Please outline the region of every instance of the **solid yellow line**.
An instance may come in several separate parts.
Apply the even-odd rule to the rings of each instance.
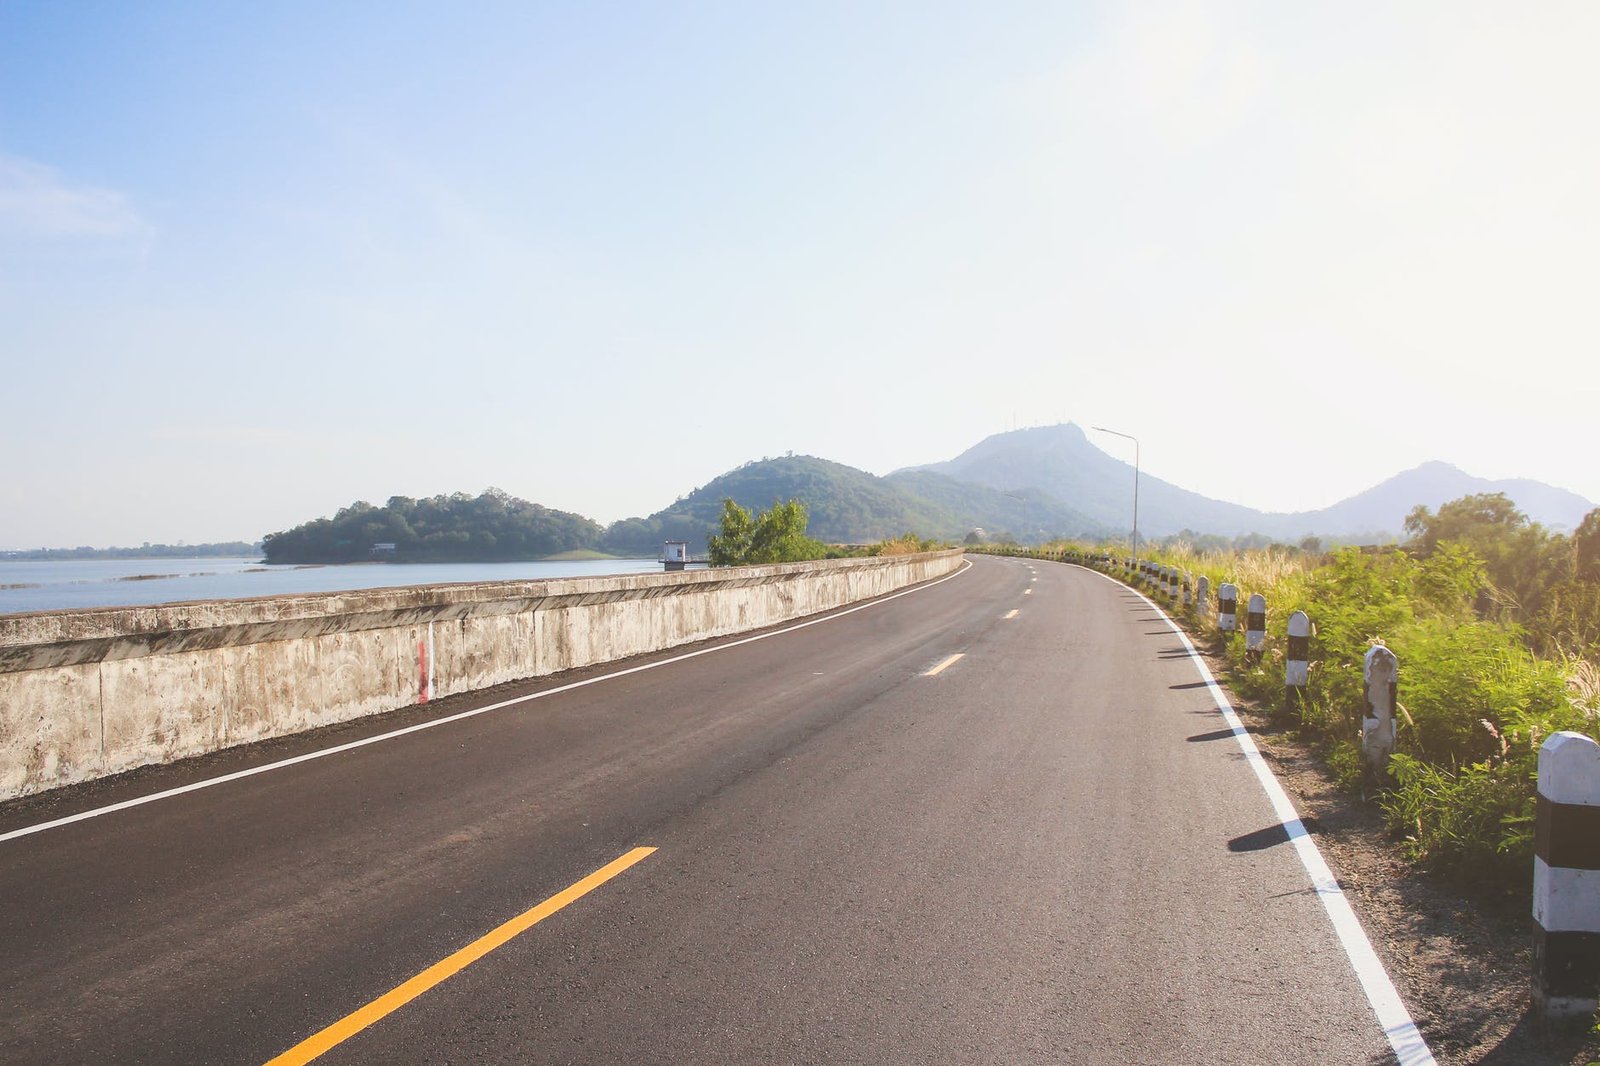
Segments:
[[[477,940],[421,972],[394,989],[269,1061],[265,1066],[296,1066],[310,1062],[488,954],[541,921],[605,883],[656,851],[655,847],[640,847],[634,849],[522,914],[506,922]]]
[[[937,675],[963,657],[964,653],[957,653],[950,656],[931,669],[925,672],[923,676],[928,677],[932,677]]]

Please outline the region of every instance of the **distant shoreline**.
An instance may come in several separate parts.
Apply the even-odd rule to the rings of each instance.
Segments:
[[[618,555],[591,549],[574,549],[550,555],[521,558],[474,557],[470,556],[418,559],[405,557],[347,560],[267,562],[259,546],[241,545],[199,545],[188,547],[172,546],[172,551],[158,551],[170,546],[152,545],[151,550],[116,548],[37,549],[0,552],[0,562],[60,562],[106,560],[238,559],[256,561],[263,568],[298,569],[327,566],[444,565],[484,563],[510,563],[592,561],[631,559],[640,556]],[[223,547],[239,548],[244,550],[208,551],[202,549]]]
[[[99,548],[84,546],[69,548],[47,548],[0,550],[0,561],[20,561],[43,562],[106,559],[126,559],[260,558],[264,554],[261,543],[242,542],[215,542],[191,545],[145,544],[138,547],[121,547]]]

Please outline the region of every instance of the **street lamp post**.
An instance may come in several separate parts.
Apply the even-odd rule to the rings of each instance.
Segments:
[[[1135,473],[1133,503],[1132,547],[1134,571],[1138,571],[1138,534],[1137,525],[1140,460],[1139,440],[1132,435],[1098,426],[1091,427],[1096,431],[1118,436],[1133,441],[1135,445]]]

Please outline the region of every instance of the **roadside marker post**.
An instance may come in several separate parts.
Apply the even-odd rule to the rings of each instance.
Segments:
[[[1309,672],[1309,643],[1311,628],[1309,617],[1302,611],[1297,610],[1290,615],[1287,625],[1287,658],[1285,676],[1286,710],[1293,712],[1303,707]]]
[[[1219,630],[1225,633],[1235,632],[1237,628],[1237,613],[1238,591],[1236,586],[1231,583],[1224,583],[1219,586],[1217,595],[1218,605],[1218,617],[1217,622]]]
[[[1588,1021],[1600,1004],[1600,745],[1587,735],[1563,730],[1546,739],[1538,753],[1532,912],[1535,922],[1533,952],[1533,996],[1535,1005],[1547,1022]]]
[[[1267,606],[1264,596],[1259,594],[1252,594],[1248,601],[1246,619],[1246,660],[1253,665],[1259,663],[1263,657],[1265,645],[1265,619]]]
[[[1196,589],[1195,614],[1202,623],[1209,620],[1208,606],[1209,608],[1210,582],[1208,576],[1202,575],[1198,578]]]
[[[1394,654],[1384,646],[1378,645],[1369,649],[1364,658],[1363,673],[1365,710],[1362,733],[1362,751],[1372,769],[1381,774],[1394,750],[1396,737],[1394,714],[1397,702],[1398,661]]]

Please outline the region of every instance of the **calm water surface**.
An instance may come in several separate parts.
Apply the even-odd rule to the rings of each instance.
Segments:
[[[263,566],[258,558],[197,558],[193,559],[127,559],[36,562],[0,560],[0,614],[61,609],[143,605],[209,599],[236,599],[291,593],[325,592],[434,583],[528,580],[662,571],[657,559],[617,559],[505,563],[359,564],[307,567]]]

